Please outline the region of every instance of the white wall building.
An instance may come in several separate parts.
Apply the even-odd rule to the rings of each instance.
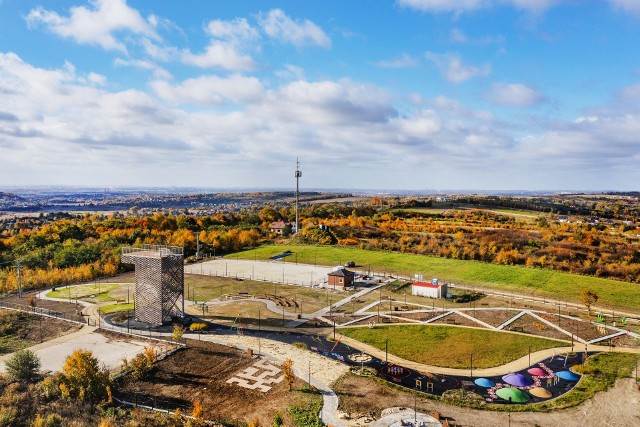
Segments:
[[[412,285],[412,295],[424,296],[434,298],[442,298],[446,297],[447,291],[447,287],[446,283],[439,284],[438,279],[433,279],[431,283],[425,282],[414,282]]]

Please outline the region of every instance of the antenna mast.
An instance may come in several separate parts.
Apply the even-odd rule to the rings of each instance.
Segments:
[[[302,173],[300,169],[300,164],[298,158],[296,160],[296,169],[295,173],[296,183],[296,190],[295,194],[296,198],[295,215],[295,232],[297,233],[299,229],[299,214],[298,210],[299,206],[299,182],[300,178],[302,175]]]

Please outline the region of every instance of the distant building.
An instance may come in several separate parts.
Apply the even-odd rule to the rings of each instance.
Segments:
[[[340,268],[328,273],[328,285],[334,287],[334,289],[337,287],[343,288],[348,287],[353,285],[355,277],[355,273],[347,270],[344,268]]]
[[[438,279],[433,279],[431,283],[427,282],[421,282],[417,281],[412,284],[412,295],[424,296],[434,298],[442,298],[446,297],[447,291],[447,287],[446,283],[439,284]]]
[[[566,215],[559,215],[558,217],[558,221],[561,223],[569,223],[569,217]]]
[[[285,221],[280,220],[279,221],[273,222],[270,226],[270,232],[272,232],[278,234],[283,234],[285,229],[288,228],[292,233],[296,233],[296,228],[295,223],[283,222]]]

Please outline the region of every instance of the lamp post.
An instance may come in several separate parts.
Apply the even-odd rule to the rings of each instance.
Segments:
[[[385,364],[389,365],[388,364],[388,337],[385,341]]]
[[[473,377],[473,353],[470,353],[470,374],[471,380]]]

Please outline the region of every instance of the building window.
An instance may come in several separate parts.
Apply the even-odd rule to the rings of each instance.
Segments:
[[[343,279],[341,277],[339,280],[339,283],[343,283]]]

